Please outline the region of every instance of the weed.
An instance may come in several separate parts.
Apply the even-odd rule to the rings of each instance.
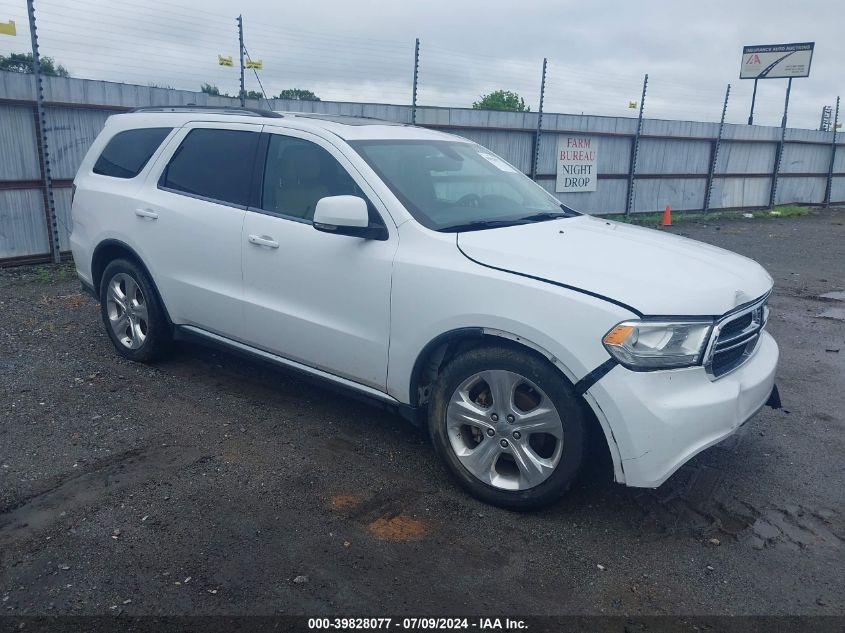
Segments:
[[[719,220],[765,219],[772,218],[798,217],[807,215],[810,211],[809,207],[797,205],[784,205],[768,209],[749,212],[737,211],[717,211],[705,213],[701,212],[673,212],[673,224],[688,222],[713,222]],[[648,226],[661,225],[663,213],[640,213],[627,216],[616,214],[601,216],[615,221],[632,224]],[[746,217],[750,214],[751,218]]]

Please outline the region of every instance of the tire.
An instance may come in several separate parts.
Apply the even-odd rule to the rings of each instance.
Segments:
[[[135,262],[125,259],[116,259],[109,263],[103,273],[99,291],[101,315],[106,331],[119,354],[125,358],[139,362],[148,362],[160,357],[170,342],[169,325],[157,293],[147,273]]]
[[[580,469],[585,449],[585,417],[569,381],[545,359],[508,347],[485,347],[462,353],[449,362],[436,382],[429,405],[429,432],[436,451],[460,485],[473,496],[487,503],[514,510],[537,509],[553,503],[570,489]]]

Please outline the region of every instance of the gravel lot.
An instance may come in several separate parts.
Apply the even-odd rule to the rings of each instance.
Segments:
[[[425,435],[394,415],[284,372],[197,347],[180,345],[168,360],[148,367],[122,361],[112,350],[93,300],[81,293],[71,266],[0,269],[0,614],[336,614],[357,615],[478,613],[517,614],[845,614],[845,516],[845,322],[817,316],[837,304],[816,299],[820,293],[845,289],[845,210],[813,211],[809,217],[677,225],[671,230],[751,256],[767,267],[776,280],[770,328],[782,348],[778,382],[785,409],[763,411],[730,440],[698,456],[658,490],[627,489],[610,482],[603,463],[591,463],[574,492],[546,512],[515,514],[480,504],[456,489],[436,460]]]

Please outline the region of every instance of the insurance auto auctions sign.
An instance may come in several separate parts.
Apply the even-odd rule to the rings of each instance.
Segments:
[[[556,192],[589,192],[596,191],[597,173],[597,143],[594,137],[564,135],[560,137],[558,142]]]
[[[814,42],[749,46],[744,46],[740,75],[740,79],[758,79],[781,78],[808,77],[814,48]]]

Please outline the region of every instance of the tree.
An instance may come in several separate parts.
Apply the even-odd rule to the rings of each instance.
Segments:
[[[0,55],[0,71],[20,73],[32,73],[32,69],[33,57],[31,53],[12,53],[8,56]],[[46,76],[70,77],[69,72],[64,66],[57,64],[53,58],[49,57],[40,57],[41,73]]]
[[[250,90],[245,92],[245,98],[252,99],[263,99],[264,97],[263,93],[258,91]]]
[[[526,112],[530,111],[530,107],[526,106],[524,99],[515,92],[507,90],[498,90],[482,96],[479,101],[474,102],[472,107],[476,109],[505,111]]]
[[[321,99],[311,91],[306,89],[292,88],[294,89],[286,89],[281,91],[278,98],[281,99],[295,100],[312,101],[320,101]]]
[[[216,96],[229,96],[227,95],[221,95],[219,88],[215,85],[207,83],[203,83],[201,87],[201,92],[209,95]]]

